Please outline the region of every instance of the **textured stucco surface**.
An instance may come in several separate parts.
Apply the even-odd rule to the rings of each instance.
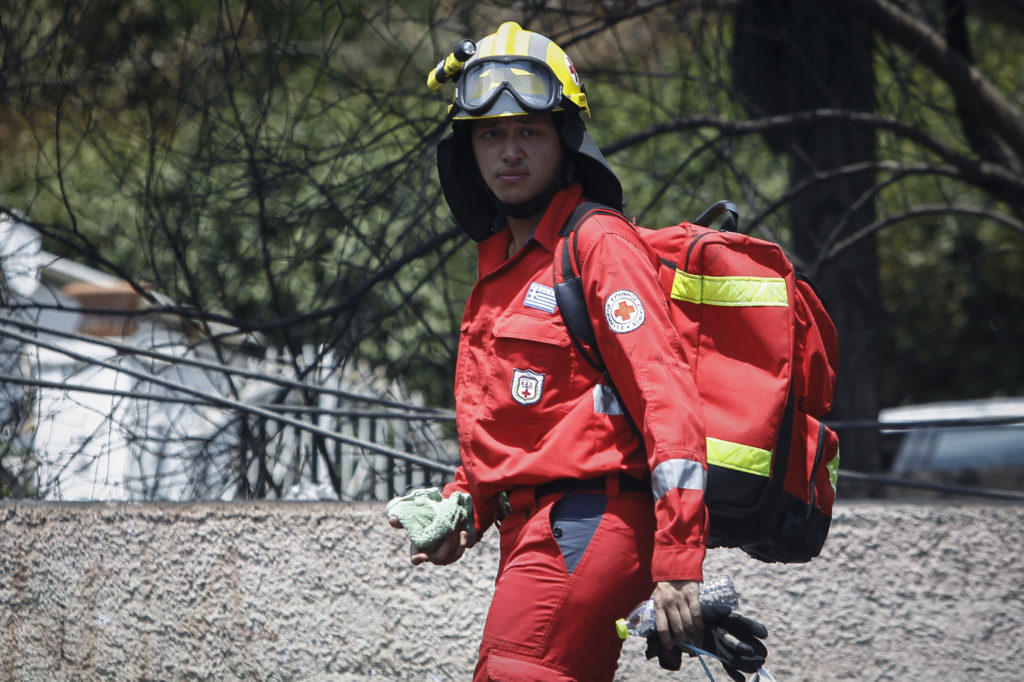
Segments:
[[[496,535],[492,532],[458,564],[446,568],[409,566],[405,541],[385,523],[382,505],[341,505],[322,503],[170,505],[94,504],[0,504],[0,680],[187,679],[463,680],[470,677],[496,565]],[[709,551],[706,573],[730,572],[744,600],[740,607],[769,626],[769,666],[780,680],[1018,680],[1024,645],[1024,506],[890,502],[840,504],[824,554],[809,565],[762,565],[733,550]],[[641,643],[629,641],[621,661],[618,680],[706,680],[697,662],[685,659],[682,672],[668,675],[643,659]]]

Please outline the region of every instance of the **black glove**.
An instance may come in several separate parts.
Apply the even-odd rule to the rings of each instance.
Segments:
[[[733,612],[728,606],[717,604],[702,608],[704,625],[702,648],[720,658],[723,666],[732,679],[741,682],[746,678],[741,672],[754,673],[764,664],[767,654],[767,649],[762,641],[767,635],[767,630],[764,625],[752,619]]]
[[[735,682],[744,682],[746,673],[756,672],[765,662],[768,651],[761,640],[767,636],[767,630],[764,625],[750,618],[732,612],[730,607],[720,604],[702,605],[702,617],[704,625],[701,648],[720,658],[724,669]],[[659,666],[668,670],[677,671],[681,668],[682,649],[674,646],[667,651],[656,633],[647,637],[646,659],[658,658]],[[688,651],[691,657],[696,655]]]
[[[673,671],[677,671],[681,668],[682,650],[675,646],[666,650],[660,639],[659,635],[655,633],[647,637],[647,646],[645,655],[648,660],[657,657],[660,666],[664,669]]]

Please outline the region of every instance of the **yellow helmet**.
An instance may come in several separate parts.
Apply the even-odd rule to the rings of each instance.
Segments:
[[[453,104],[449,109],[449,116],[456,121],[562,110],[566,101],[590,115],[584,86],[570,58],[559,46],[543,35],[522,29],[518,23],[510,21],[500,25],[497,31],[477,43],[475,53],[465,63],[458,77]]]
[[[587,199],[618,209],[623,207],[622,185],[587,130],[580,113],[590,114],[585,88],[572,62],[562,49],[544,35],[524,30],[516,22],[502,23],[497,31],[476,43],[465,39],[428,74],[427,86],[436,89],[455,78],[456,92],[448,113],[452,123],[452,132],[437,144],[437,162],[440,184],[454,220],[474,240],[481,241],[503,227],[501,217],[520,214],[531,215],[562,185],[579,181]],[[487,187],[480,175],[470,139],[471,121],[477,119],[547,112],[559,112],[553,119],[566,154],[561,176],[546,190],[527,202],[512,206],[501,203]]]

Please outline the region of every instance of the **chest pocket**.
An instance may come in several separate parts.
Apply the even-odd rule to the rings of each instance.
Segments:
[[[500,318],[494,323],[493,334],[498,339],[516,341],[528,341],[556,347],[568,347],[571,342],[567,332],[558,316],[538,317],[522,314],[510,314]]]
[[[566,350],[571,342],[568,333],[557,315],[538,317],[519,313],[505,315],[497,319],[493,332],[495,336],[495,349],[504,360],[517,361],[521,364],[539,364],[543,367],[547,367],[546,361],[556,356],[563,361],[567,358]]]
[[[495,407],[506,406],[513,409],[534,406],[554,406],[564,397],[564,391],[575,370],[575,355],[570,349],[571,341],[565,328],[557,315],[543,317],[514,313],[503,316],[496,321],[491,332],[494,337],[496,384],[510,387]],[[528,416],[520,412],[520,416]]]

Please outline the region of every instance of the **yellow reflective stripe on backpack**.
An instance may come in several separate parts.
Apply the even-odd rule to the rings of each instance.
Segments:
[[[788,297],[785,280],[781,278],[773,278],[738,276],[718,276],[696,275],[677,269],[674,277],[671,294],[671,298],[692,303],[722,306],[761,306],[784,307],[788,305]]]
[[[706,437],[707,463],[743,472],[765,477],[770,475],[772,456],[772,452],[758,448],[711,437]]]

